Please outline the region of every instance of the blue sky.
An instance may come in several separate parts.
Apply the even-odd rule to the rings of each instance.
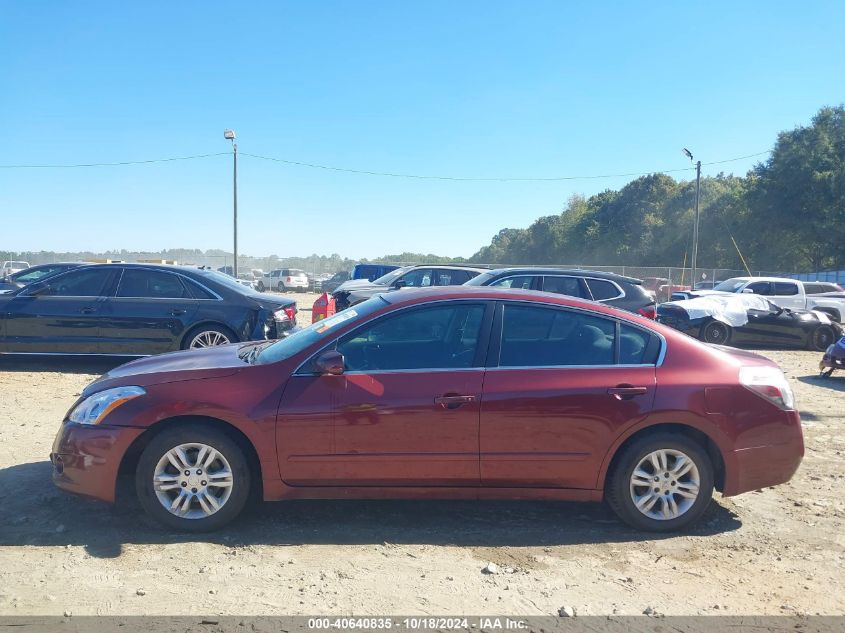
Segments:
[[[680,148],[689,147],[706,163],[770,149],[778,131],[807,123],[820,106],[845,102],[845,2],[722,2],[700,3],[610,2],[380,1],[231,3],[209,2],[0,2],[0,119],[4,125],[0,165],[108,162],[225,152],[224,127],[236,128],[241,152],[365,170],[472,177],[546,177],[646,172],[688,167]],[[539,216],[559,212],[570,195],[621,187],[629,178],[509,183],[414,180],[329,172],[242,157],[239,166],[240,251],[244,254],[290,256],[317,253],[364,257],[407,251],[469,256],[503,227],[525,227]],[[160,249],[170,247],[231,248],[231,156],[136,166],[65,169],[0,169],[0,250]],[[760,158],[705,168],[705,175],[723,170],[743,173]]]

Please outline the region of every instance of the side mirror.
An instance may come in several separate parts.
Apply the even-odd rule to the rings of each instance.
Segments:
[[[394,282],[393,286],[394,288],[399,289],[403,288],[407,286],[407,281],[401,279]]]
[[[313,361],[313,365],[318,373],[332,375],[340,375],[344,373],[344,356],[338,352],[333,350],[329,350],[322,353]]]
[[[754,294],[754,292],[752,289],[746,288],[742,290],[742,294]]]

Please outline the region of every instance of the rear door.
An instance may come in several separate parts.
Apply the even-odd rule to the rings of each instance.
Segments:
[[[802,293],[798,283],[790,281],[785,282],[772,282],[772,287],[770,300],[777,305],[784,308],[797,309],[804,309],[806,305],[805,297]]]
[[[179,349],[181,338],[189,327],[198,308],[198,301],[192,297],[179,275],[165,271],[140,268],[123,268],[115,295],[105,300],[100,333],[103,353],[122,354],[155,354]]]
[[[480,443],[481,480],[484,487],[543,487],[590,489],[595,487],[601,463],[611,443],[621,429],[644,418],[651,410],[656,388],[655,365],[660,349],[661,341],[648,331],[613,319],[574,309],[509,302],[500,306],[494,323],[482,404]]]
[[[102,353],[99,336],[103,308],[106,295],[112,291],[118,269],[94,266],[66,272],[43,282],[34,284],[10,300],[7,305],[6,326],[6,351],[32,353]]]

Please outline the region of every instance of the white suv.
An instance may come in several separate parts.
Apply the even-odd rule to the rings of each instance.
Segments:
[[[258,280],[257,289],[261,292],[268,290],[275,290],[279,292],[283,292],[294,289],[301,292],[307,292],[309,285],[308,279],[304,271],[297,269],[286,269],[277,269],[264,274],[264,276]]]
[[[24,261],[4,261],[0,267],[0,280],[13,274],[30,268],[29,263]]]

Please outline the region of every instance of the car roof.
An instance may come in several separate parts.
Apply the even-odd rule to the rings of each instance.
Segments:
[[[489,286],[474,286],[461,285],[457,286],[443,286],[416,288],[407,288],[394,292],[384,292],[377,295],[389,303],[397,306],[438,300],[457,299],[502,300],[525,300],[541,304],[567,306],[585,309],[613,316],[619,316],[651,326],[655,322],[607,304],[560,294],[532,290],[514,289]]]
[[[418,264],[407,266],[408,270],[412,270],[422,268],[435,268],[440,269],[463,270],[467,270],[480,273],[488,271],[490,269],[476,267],[468,265],[454,264],[443,264],[431,263],[429,264]]]
[[[581,277],[589,277],[617,281],[621,281],[637,285],[641,284],[642,280],[635,278],[610,272],[595,271],[587,269],[571,269],[548,267],[511,267],[489,270],[482,270],[494,276],[501,276],[507,274],[514,274],[569,275]]]

